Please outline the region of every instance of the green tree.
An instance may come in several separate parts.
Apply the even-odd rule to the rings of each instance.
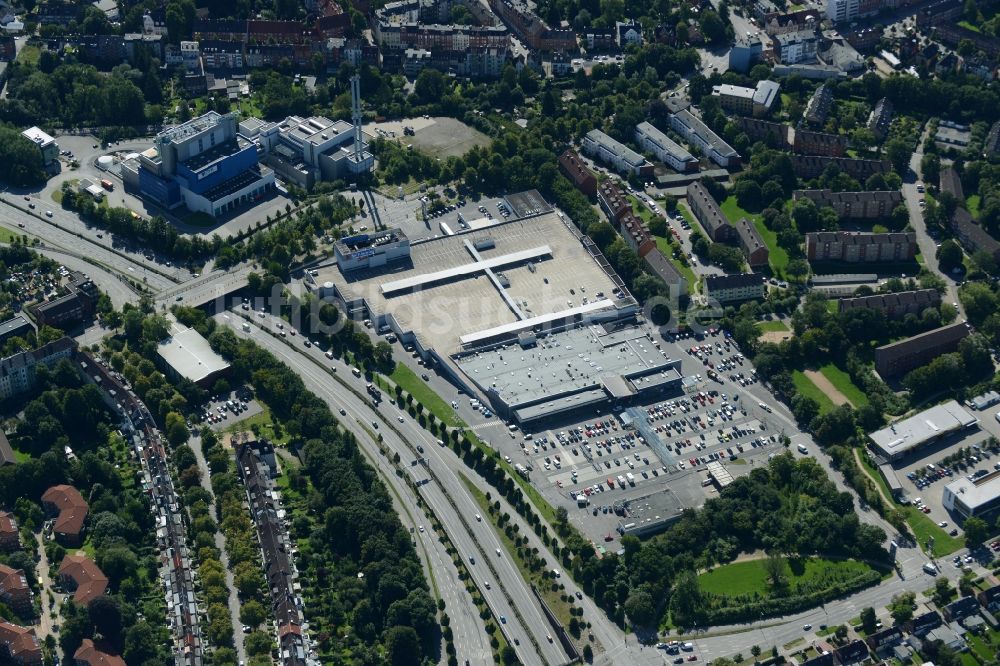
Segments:
[[[974,548],[982,544],[989,535],[989,526],[985,521],[977,517],[973,516],[966,519],[962,526],[965,534],[965,541],[968,548]]]
[[[267,612],[261,603],[255,599],[251,599],[242,604],[240,610],[240,621],[244,624],[252,628],[256,628],[264,621],[267,616]]]
[[[954,239],[945,239],[937,249],[936,256],[939,262],[941,270],[945,272],[949,272],[954,268],[962,266],[964,256],[960,246]]]
[[[415,630],[411,627],[395,626],[388,629],[385,633],[384,640],[390,663],[394,666],[415,666],[419,664],[421,652],[418,637]]]
[[[870,634],[876,631],[876,622],[877,622],[875,610],[871,607],[867,607],[862,610],[860,617],[862,622],[862,626],[865,632]]]
[[[897,173],[904,175],[907,173],[909,160],[913,152],[910,143],[904,139],[900,138],[892,138],[885,145],[886,157],[892,164]]]
[[[890,613],[894,620],[898,624],[903,624],[909,621],[913,616],[913,606],[915,599],[915,593],[911,592],[905,592],[893,597],[889,605]]]
[[[624,607],[625,612],[629,619],[635,624],[639,626],[651,626],[655,624],[656,620],[656,605],[651,595],[644,588],[633,592],[629,596],[625,602]]]
[[[947,577],[939,576],[935,581],[934,589],[932,596],[934,603],[940,608],[950,602],[953,591],[951,584]]]

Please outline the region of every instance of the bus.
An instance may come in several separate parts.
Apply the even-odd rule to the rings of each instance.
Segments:
[[[108,191],[114,191],[114,186],[113,182],[107,179],[103,179],[99,182],[103,188]]]

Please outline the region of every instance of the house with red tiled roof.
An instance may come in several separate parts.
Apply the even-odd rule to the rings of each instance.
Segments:
[[[0,511],[0,551],[5,552],[9,552],[20,549],[21,545],[19,537],[19,529],[15,518],[12,513]]]
[[[108,585],[108,580],[99,567],[85,555],[81,553],[65,556],[58,571],[61,582],[66,589],[74,593],[73,597],[74,601],[82,606],[86,606],[91,601],[105,592]]]
[[[23,569],[15,569],[4,564],[0,564],[0,601],[10,608],[21,617],[30,617],[34,615],[31,591]]]
[[[71,486],[63,484],[49,488],[42,496],[43,505],[47,513],[55,516],[53,531],[58,542],[66,546],[79,546],[82,542],[81,536],[89,510],[88,505],[78,490]]]
[[[34,629],[15,625],[5,621],[0,621],[0,656],[7,662],[20,666],[41,666],[43,659],[40,644],[34,633]]]
[[[101,649],[90,639],[84,639],[74,655],[75,666],[126,666],[126,662],[120,656],[106,652]]]

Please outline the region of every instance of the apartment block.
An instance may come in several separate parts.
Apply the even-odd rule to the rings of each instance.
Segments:
[[[597,179],[593,172],[584,164],[575,151],[568,149],[560,156],[559,161],[560,170],[574,185],[577,189],[591,197],[596,195],[597,191]]]
[[[832,157],[843,157],[847,150],[847,136],[810,131],[799,128],[795,130],[792,148],[794,152]]]
[[[698,160],[688,151],[670,138],[664,133],[648,122],[643,122],[636,126],[635,135],[635,140],[642,150],[652,153],[662,162],[678,172],[689,172],[698,170]]]
[[[0,601],[11,609],[21,617],[32,617],[34,613],[32,602],[32,594],[23,570],[13,568],[4,564],[0,564]]]
[[[627,245],[640,257],[643,257],[653,249],[656,248],[656,242],[648,228],[640,218],[634,215],[629,214],[620,222],[620,232]]]
[[[618,186],[613,182],[606,180],[600,184],[597,195],[598,202],[602,210],[614,226],[618,226],[625,217],[632,214],[632,207],[630,202]]]
[[[687,188],[687,200],[688,206],[705,231],[708,238],[715,242],[727,242],[736,239],[736,231],[720,208],[718,204],[701,182],[696,181],[689,184]]]
[[[34,387],[37,366],[41,364],[51,367],[64,358],[70,358],[75,351],[76,343],[72,338],[66,337],[47,344],[35,350],[18,353],[0,360],[0,400],[4,400],[26,392]]]
[[[740,163],[740,155],[686,108],[670,115],[670,127],[692,145],[697,147],[705,156],[723,168],[738,167]]]
[[[655,247],[642,257],[647,265],[654,274],[666,283],[670,291],[672,297],[679,298],[687,293],[688,287],[687,279],[667,257],[662,254],[658,248]]]
[[[57,541],[65,546],[76,547],[82,543],[82,534],[89,511],[89,506],[80,493],[75,487],[64,484],[60,484],[49,488],[42,496],[42,504],[47,514],[55,518],[52,530]]]
[[[838,261],[852,263],[898,262],[913,260],[917,251],[916,236],[914,232],[898,233],[869,233],[838,231],[806,233],[806,257],[811,261]]]
[[[33,628],[23,627],[4,621],[0,621],[0,656],[13,666],[41,666],[43,662],[43,656],[41,646],[36,636]]]
[[[718,97],[722,108],[739,114],[757,117],[768,115],[780,97],[780,84],[767,80],[760,80],[755,88],[751,88],[726,84],[713,86],[713,96]]]
[[[844,298],[838,299],[838,311],[842,313],[858,309],[875,310],[885,313],[889,319],[900,319],[909,314],[919,315],[929,307],[939,307],[942,298],[937,290],[931,289],[918,290]]]
[[[94,599],[104,594],[107,589],[109,581],[98,566],[81,551],[64,557],[58,571],[60,581],[67,590],[73,593],[73,600],[78,604],[85,607]]]
[[[587,133],[582,142],[583,151],[592,157],[611,166],[616,171],[623,174],[632,174],[642,176],[653,175],[653,165],[645,160],[640,154],[604,133],[603,131],[594,129]]]
[[[19,528],[13,514],[0,511],[0,552],[12,552],[21,548],[19,533]]]
[[[899,190],[880,191],[834,192],[828,189],[821,190],[797,190],[793,192],[793,200],[806,198],[813,201],[817,207],[831,207],[840,218],[855,219],[878,219],[888,217],[897,206],[903,204],[903,197]]]
[[[763,298],[765,293],[765,283],[760,275],[752,273],[744,274],[723,275],[719,276],[713,275],[704,277],[704,283],[706,290],[706,295],[722,304],[744,301],[754,299]]]
[[[749,139],[754,142],[761,141],[773,148],[786,149],[791,148],[791,127],[786,124],[742,116],[736,118],[735,121],[742,131],[746,133]]]
[[[747,261],[751,268],[764,267],[769,266],[769,251],[754,223],[745,218],[740,218],[734,226],[740,247]]]
[[[815,61],[817,54],[818,38],[814,30],[798,30],[776,34],[772,38],[777,59],[781,63],[787,65]]]
[[[820,126],[824,123],[832,107],[834,99],[830,88],[823,84],[818,87],[810,98],[804,113],[804,117],[805,121],[813,125]]]
[[[827,18],[837,23],[842,23],[855,20],[859,15],[860,9],[860,0],[827,0],[826,11]]]
[[[886,98],[882,98],[876,105],[870,114],[865,127],[870,131],[880,140],[884,139],[887,135],[892,121],[894,109],[892,103]]]
[[[797,175],[803,178],[815,178],[822,174],[826,168],[832,165],[851,176],[860,182],[864,182],[871,176],[877,174],[885,174],[891,172],[891,164],[886,160],[860,159],[851,158],[792,154],[791,158],[793,167]]]
[[[923,333],[900,341],[875,348],[875,368],[882,377],[891,377],[901,375],[930,362],[939,355],[956,351],[962,339],[969,335],[970,331],[963,323],[959,322]]]

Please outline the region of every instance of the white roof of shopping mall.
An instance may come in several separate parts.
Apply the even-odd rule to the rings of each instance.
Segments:
[[[607,267],[602,267],[573,228],[555,212],[547,212],[533,217],[501,222],[482,229],[468,230],[449,236],[411,242],[409,260],[376,268],[354,271],[346,278],[339,270],[322,271],[317,280],[331,279],[347,302],[364,298],[373,314],[391,316],[398,331],[414,331],[424,348],[433,348],[440,356],[459,352],[463,345],[485,340],[484,335],[506,331],[513,335],[525,327],[531,328],[534,319],[569,310],[588,309],[591,303],[604,301],[603,308],[612,311],[624,304],[613,293],[620,283]],[[598,316],[598,311],[585,316]]]
[[[613,396],[619,397],[623,390],[634,391],[626,380],[664,373],[670,380],[681,381],[674,362],[653,345],[642,329],[629,325],[619,328],[594,324],[589,326],[538,337],[536,346],[524,348],[516,344],[456,357],[455,361],[461,370],[485,392],[497,394],[501,400],[515,409],[526,410],[539,401],[543,402],[542,410],[552,413]],[[522,420],[530,420],[529,411],[524,412]]]
[[[913,450],[952,432],[958,431],[976,424],[979,420],[967,411],[954,399],[935,406],[880,430],[870,433],[869,437],[877,449],[890,459],[895,459],[909,451]]]

